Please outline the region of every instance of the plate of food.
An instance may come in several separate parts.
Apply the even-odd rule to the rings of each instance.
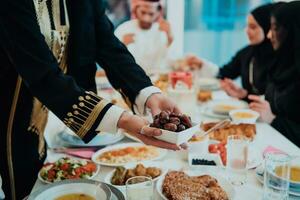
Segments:
[[[199,78],[197,81],[197,83],[200,88],[200,89],[207,90],[216,90],[220,89],[220,84],[218,79],[214,78]]]
[[[38,174],[38,179],[45,183],[51,183],[60,181],[68,179],[91,179],[97,175],[99,171],[100,167],[98,166],[94,163],[88,160],[71,158],[67,157],[62,157],[64,158],[61,158],[55,162],[51,163],[45,163],[43,167],[41,169]]]
[[[139,143],[125,143],[121,144],[118,144],[110,146],[104,148],[99,150],[93,154],[92,159],[95,163],[106,166],[123,166],[129,163],[135,163],[143,161],[157,160],[165,156],[167,152],[167,150]]]
[[[216,140],[221,142],[225,142],[227,141],[227,137],[231,135],[243,135],[249,139],[251,141],[253,141],[255,139],[256,133],[256,125],[254,124],[234,124],[232,123],[216,130],[212,131],[209,135],[210,140]],[[202,130],[206,131],[213,127],[218,123],[216,122],[210,122],[206,123],[202,123],[201,126]]]
[[[123,192],[125,192],[126,188],[125,184],[128,179],[137,176],[144,176],[151,177],[153,181],[155,181],[159,179],[166,171],[161,162],[153,161],[147,161],[136,164],[132,163],[131,163],[124,166],[120,166],[115,169],[106,175],[105,179],[105,183],[106,183],[110,184],[117,188]]]
[[[229,99],[227,100],[214,100],[207,103],[203,108],[202,113],[210,117],[218,118],[222,119],[230,117],[229,116],[229,112],[236,109],[244,109],[248,108],[248,106],[247,102],[235,99]]]
[[[119,130],[119,132],[115,134],[107,133],[101,133],[96,135],[89,143],[85,143],[80,137],[73,133],[67,132],[69,131],[65,131],[57,134],[57,136],[56,136],[59,141],[62,142],[63,146],[70,147],[95,147],[104,146],[116,143],[124,138],[124,136]]]
[[[72,199],[89,200],[110,200],[114,199],[110,187],[103,183],[91,180],[65,180],[58,182],[44,186],[39,189],[33,193],[29,196],[28,200],[46,200],[50,199],[57,200],[68,200]]]
[[[186,171],[169,171],[166,175],[161,177],[158,181],[156,187],[157,191],[163,200],[174,200],[197,199],[210,199],[229,200],[233,200],[235,196],[235,191],[232,185],[225,179],[219,176],[209,175],[197,170],[190,170]]]

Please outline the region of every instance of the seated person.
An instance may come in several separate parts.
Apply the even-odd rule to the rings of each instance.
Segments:
[[[247,26],[246,31],[249,41],[249,45],[239,51],[233,59],[227,64],[220,69],[218,77],[223,79],[225,79],[221,81],[221,86],[230,96],[242,99],[246,98],[248,94],[264,95],[267,82],[267,76],[268,68],[272,65],[274,61],[274,57],[272,47],[270,41],[267,37],[268,32],[270,27],[270,22],[269,20],[272,8],[275,5],[269,4],[258,7],[255,9],[248,15],[247,20]],[[236,86],[231,79],[234,79],[241,76],[241,79],[243,88]]]
[[[300,27],[300,1],[294,1],[282,5],[275,9],[271,17],[271,28],[268,35],[272,43],[272,45],[275,51],[276,62],[268,72],[269,78],[268,84],[266,90],[265,100],[263,100],[257,96],[253,95],[249,95],[249,99],[253,101],[250,105],[250,108],[260,113],[262,121],[272,124],[271,125],[276,129],[299,147],[300,147],[300,119],[299,115],[300,111],[300,97],[299,93],[300,89]]]
[[[146,73],[150,74],[154,71],[162,68],[166,65],[168,52],[169,48],[172,43],[173,39],[170,29],[170,24],[161,18],[162,6],[160,0],[135,0],[133,6],[132,11],[136,18],[126,22],[122,24],[116,29],[115,34],[127,47],[128,49],[133,55],[136,61],[146,72]]]
[[[230,62],[219,69],[217,77],[222,79],[221,84],[222,87],[230,96],[242,99],[247,97],[248,94],[255,94],[260,95],[264,94],[267,81],[267,69],[272,64],[274,59],[273,50],[270,42],[267,37],[267,33],[270,27],[270,23],[268,19],[270,18],[271,11],[274,5],[270,4],[266,4],[255,9],[247,16],[247,26],[246,31],[250,44],[239,51],[237,53]],[[202,69],[214,71],[216,71],[217,66],[204,60],[201,58],[202,63],[207,65],[207,67]],[[239,77],[241,75],[243,88],[236,86],[232,80]]]

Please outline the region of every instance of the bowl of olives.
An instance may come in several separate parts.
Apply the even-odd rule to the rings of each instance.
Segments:
[[[166,111],[162,111],[161,113],[155,116],[154,115],[153,123],[150,124],[150,127],[153,127],[158,128],[162,130],[162,135],[158,136],[156,136],[157,139],[171,143],[179,145],[188,142],[188,141],[196,132],[200,130],[200,124],[198,124],[192,123],[191,119],[188,115],[182,114],[173,113]]]

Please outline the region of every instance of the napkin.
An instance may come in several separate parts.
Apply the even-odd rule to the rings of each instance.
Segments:
[[[56,153],[62,153],[77,157],[81,158],[90,159],[91,159],[92,156],[95,152],[95,148],[86,148],[82,149],[67,149],[55,150]]]
[[[287,153],[277,148],[270,145],[271,146],[266,147],[264,151],[263,149],[263,156],[265,159],[266,154],[271,153],[280,153],[287,154]]]

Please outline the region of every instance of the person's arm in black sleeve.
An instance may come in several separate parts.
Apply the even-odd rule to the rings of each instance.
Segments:
[[[4,0],[1,4],[0,13],[1,11],[0,26],[0,45],[5,51],[13,66],[33,95],[36,97],[45,105],[79,136],[87,142],[96,135],[95,130],[104,117],[106,112],[113,105],[91,92],[85,91],[77,85],[72,77],[63,74],[59,67],[57,62],[47,45],[38,25],[33,2],[32,0]]]
[[[140,92],[145,88],[152,86],[151,80],[149,78],[145,73],[141,67],[137,65],[133,57],[127,49],[125,45],[118,40],[114,33],[113,26],[105,14],[105,9],[102,0],[95,0],[96,24],[97,55],[97,61],[104,69],[107,75],[109,80],[115,89],[121,92],[126,101],[126,103],[130,103],[132,105],[136,103],[136,99]]]
[[[219,73],[217,77],[221,79],[227,78],[232,79],[234,79],[241,75],[241,61],[243,54],[245,50],[246,49],[242,49],[232,58],[230,62],[226,64],[221,68],[220,67]]]

